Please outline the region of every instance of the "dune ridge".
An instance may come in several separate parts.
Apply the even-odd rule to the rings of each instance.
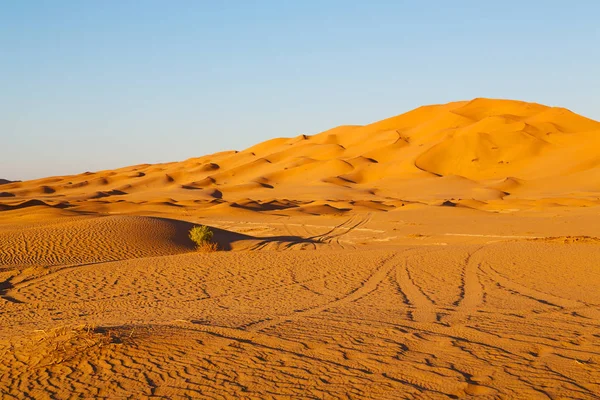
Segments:
[[[75,207],[92,200],[113,199],[132,204],[164,198],[173,199],[183,206],[192,199],[207,208],[216,205],[212,200],[217,198],[231,204],[247,198],[257,201],[291,196],[296,200],[332,200],[348,198],[367,201],[409,200],[431,204],[444,200],[480,202],[480,208],[497,209],[514,200],[535,207],[535,200],[574,197],[597,202],[600,194],[600,180],[594,179],[600,172],[600,123],[583,117],[565,109],[518,101],[478,98],[473,100],[421,107],[403,114],[364,126],[342,126],[314,135],[271,139],[242,151],[223,152],[166,164],[142,165],[70,176],[46,178],[24,182],[4,182],[0,202],[10,208],[20,201],[34,199],[47,202],[56,199]]]

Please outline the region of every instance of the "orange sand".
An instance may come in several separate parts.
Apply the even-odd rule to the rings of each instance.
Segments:
[[[479,99],[420,108],[367,126],[343,126],[312,136],[274,139],[240,152],[224,152],[175,163],[148,165],[22,182],[0,181],[0,393],[1,398],[122,398],[375,398],[596,398],[600,392],[600,165],[600,124],[564,109],[514,101]],[[186,234],[193,224],[211,225],[222,252],[197,254]]]

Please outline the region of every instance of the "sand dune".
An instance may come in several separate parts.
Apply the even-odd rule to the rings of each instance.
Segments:
[[[477,99],[424,107],[365,126],[342,126],[311,136],[272,139],[242,151],[228,151],[181,161],[17,182],[0,181],[0,398],[292,398],[296,399],[501,398],[598,398],[600,387],[600,217],[600,124],[561,108],[507,100]],[[195,224],[209,225],[220,252],[197,253],[187,233]]]
[[[290,193],[303,200],[329,200],[331,192],[339,197],[381,201],[390,198],[429,202],[433,200],[478,200],[486,207],[509,208],[512,201],[530,201],[530,207],[536,207],[534,198],[564,197],[565,192],[578,197],[597,198],[600,157],[600,124],[564,109],[508,100],[477,99],[470,101],[423,107],[401,115],[365,126],[343,126],[312,136],[273,139],[239,152],[224,152],[179,162],[156,165],[139,165],[116,170],[16,183],[3,184],[2,203],[11,206],[19,199],[60,199],[75,208],[89,199],[117,196],[126,203],[139,194],[147,201],[156,196],[176,199],[205,198],[217,190],[220,198],[232,203],[244,198],[254,199],[281,198]],[[312,187],[308,196],[302,196],[305,186]],[[462,177],[453,183],[444,180],[452,177]],[[454,190],[442,189],[450,185]],[[431,179],[425,186],[425,178]]]
[[[0,230],[0,263],[5,267],[44,266],[91,263],[187,252],[192,248],[187,237],[188,232],[192,225],[181,221],[135,216],[74,217],[55,218],[52,224],[45,224],[39,227],[35,226],[26,227],[21,224],[13,225],[4,224]]]

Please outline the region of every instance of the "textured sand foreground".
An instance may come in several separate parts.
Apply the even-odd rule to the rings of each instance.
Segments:
[[[600,124],[564,110],[526,103],[477,99],[473,101],[426,107],[366,127],[342,127],[319,135],[270,141],[241,152],[223,153],[177,163],[143,166],[24,182],[0,182],[0,398],[291,398],[295,399],[430,398],[600,398]],[[211,225],[222,252],[196,253],[186,234],[194,224]]]

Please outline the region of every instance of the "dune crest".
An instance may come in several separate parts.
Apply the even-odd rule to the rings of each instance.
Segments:
[[[480,201],[480,208],[514,207],[505,205],[510,201],[529,202],[528,208],[537,206],[533,201],[571,196],[599,199],[600,185],[590,177],[600,175],[600,123],[581,116],[565,109],[518,101],[478,98],[473,100],[421,107],[403,114],[364,126],[340,126],[318,134],[268,140],[242,151],[223,152],[178,162],[152,165],[148,164],[71,176],[55,177],[17,183],[3,180],[1,202],[6,210],[18,206],[23,200],[50,201],[57,198],[64,204],[85,209],[85,203],[106,204],[106,210],[113,209],[117,200],[124,204],[138,204],[141,197],[147,206],[165,204],[157,199],[172,198],[185,207],[202,202],[203,207],[215,206],[214,198],[233,204],[247,198],[257,201],[285,197],[297,200],[330,201],[330,207],[338,199],[381,201],[411,200],[431,204],[436,201]],[[313,212],[299,206],[298,211]]]

